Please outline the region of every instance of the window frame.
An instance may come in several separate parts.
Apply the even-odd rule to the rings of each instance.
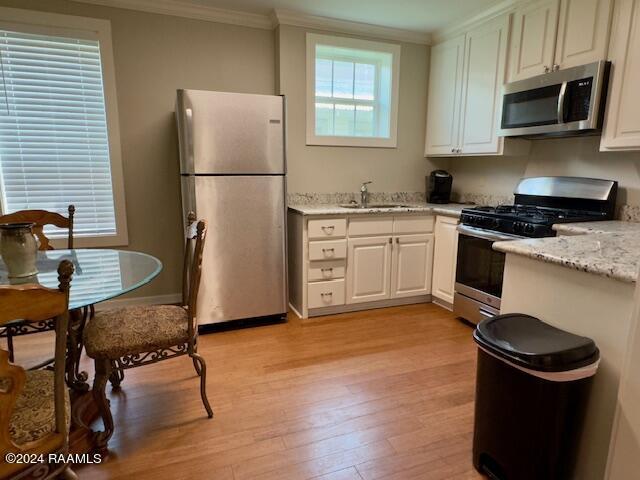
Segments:
[[[397,44],[378,42],[347,37],[306,33],[306,145],[367,147],[392,148],[397,148],[397,135],[399,91],[401,46]],[[317,44],[346,48],[388,53],[392,54],[391,71],[391,94],[389,126],[389,137],[333,136],[316,135],[316,96],[315,85],[316,63],[316,48]],[[348,103],[359,103],[351,99]]]
[[[0,7],[0,28],[19,32],[95,40],[99,42],[103,84],[112,186],[116,228],[116,234],[110,235],[74,236],[74,247],[108,247],[128,245],[128,238],[122,158],[114,63],[110,21],[108,20],[4,7]],[[52,238],[51,243],[55,248],[66,248],[66,238]],[[4,213],[3,196],[0,194],[0,213]]]

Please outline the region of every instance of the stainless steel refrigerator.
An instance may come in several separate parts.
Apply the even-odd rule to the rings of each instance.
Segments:
[[[286,169],[284,137],[284,99],[280,96],[229,93],[193,90],[178,90],[176,108],[180,153],[183,215],[190,211],[209,222],[203,260],[202,278],[198,301],[197,318],[200,325],[242,319],[286,315],[287,308],[286,255]]]

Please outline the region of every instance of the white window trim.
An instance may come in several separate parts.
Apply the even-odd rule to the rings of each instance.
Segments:
[[[400,62],[401,46],[396,44],[377,42],[346,37],[333,36],[307,33],[306,38],[306,145],[340,146],[365,147],[397,148],[397,135],[399,88]],[[390,138],[345,136],[319,136],[315,134],[315,104],[316,100],[315,91],[315,56],[317,44],[356,49],[384,52],[392,54],[392,75],[390,121]]]
[[[116,228],[116,235],[84,236],[74,237],[74,247],[108,247],[128,245],[128,231],[126,219],[124,184],[115,75],[110,21],[99,19],[11,8],[0,7],[0,29],[4,29],[30,33],[91,39],[99,41],[103,75],[103,84],[108,134]],[[51,244],[56,248],[66,248],[66,238],[52,239]],[[2,197],[0,194],[0,211],[4,211],[1,202]]]

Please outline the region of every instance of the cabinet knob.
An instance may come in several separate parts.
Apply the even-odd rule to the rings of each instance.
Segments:
[[[455,153],[456,149],[454,148],[452,148],[451,151],[451,153]]]
[[[549,73],[551,71],[549,67],[545,65],[544,68],[544,73]]]
[[[560,69],[560,65],[556,64],[554,64],[552,68],[552,72],[553,70],[554,72],[559,70]]]

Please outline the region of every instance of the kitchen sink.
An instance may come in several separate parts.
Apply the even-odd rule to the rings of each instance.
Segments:
[[[406,208],[409,206],[401,204],[390,203],[388,204],[368,204],[367,208]],[[359,204],[343,204],[339,206],[343,208],[356,209],[362,209],[366,208]]]

